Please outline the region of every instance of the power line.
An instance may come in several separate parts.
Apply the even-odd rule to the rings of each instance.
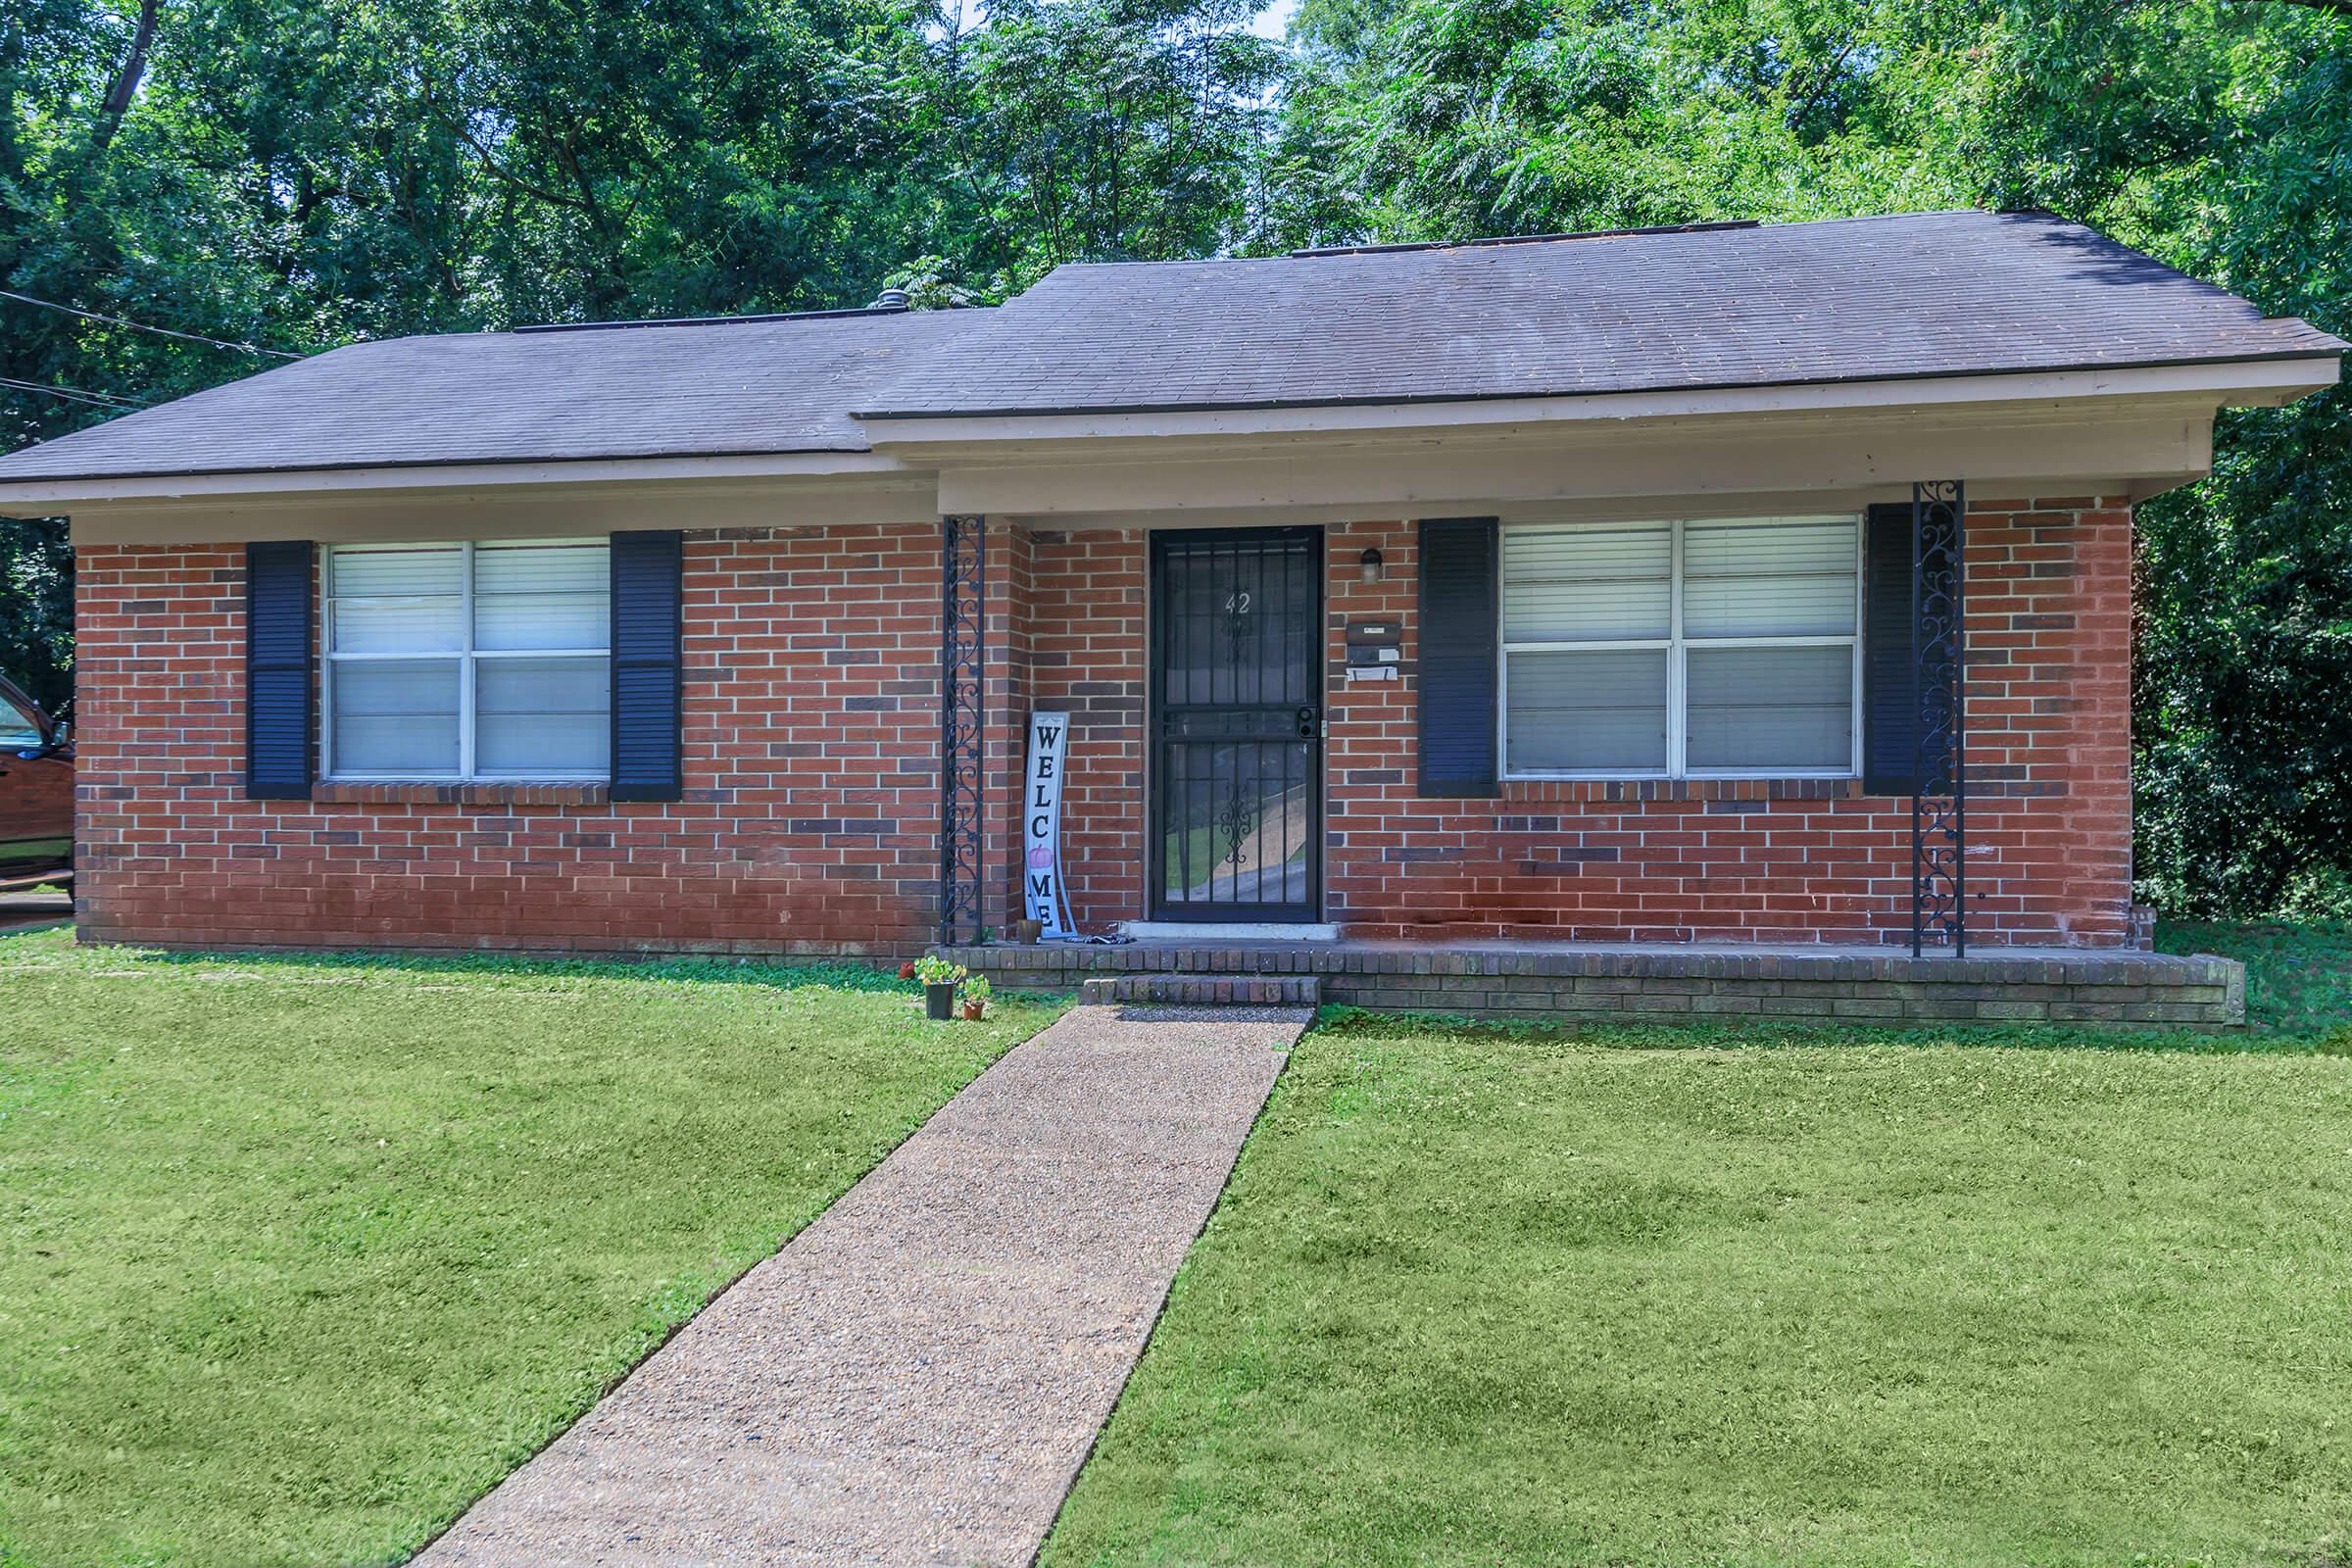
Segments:
[[[89,392],[79,389],[0,376],[0,386],[47,395],[67,400],[127,412],[147,408],[146,404],[106,394]]]
[[[84,318],[206,345],[290,361],[300,360],[304,356],[260,347],[253,344],[223,340],[184,331],[154,326],[122,318],[89,311],[0,288],[0,297],[53,310]]]

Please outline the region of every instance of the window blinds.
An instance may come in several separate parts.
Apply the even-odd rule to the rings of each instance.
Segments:
[[[1507,526],[1502,537],[1505,763],[1512,773],[1624,775],[1840,773],[1854,766],[1859,526],[1853,516]]]
[[[571,778],[601,776],[610,766],[610,548],[600,540],[436,545],[356,546],[334,548],[329,561],[327,735],[329,769],[343,777]]]

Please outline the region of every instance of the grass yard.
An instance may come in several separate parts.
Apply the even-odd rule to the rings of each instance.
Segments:
[[[555,1434],[719,1288],[779,1246],[997,1054],[1043,1024],[1052,1009],[1002,998],[984,1025],[924,1023],[915,991],[854,969],[183,958],[73,945],[67,932],[0,938],[0,1566],[376,1564],[399,1559]]]
[[[1045,1568],[1159,1564],[2093,1565],[2352,1565],[2352,1057],[2316,1052],[2047,1048],[1909,1041],[1652,1051],[1357,1018],[1302,1042],[1045,1553]]]
[[[2309,1043],[2339,1050],[2352,1050],[2352,924],[2317,921],[2275,921],[2254,923],[2162,922],[2157,941],[2162,951],[2186,954],[2207,953],[2239,959],[2247,966],[2248,1022],[2256,1041]]]

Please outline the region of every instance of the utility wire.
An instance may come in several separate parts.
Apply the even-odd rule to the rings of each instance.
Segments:
[[[300,360],[304,356],[260,347],[253,344],[223,340],[184,331],[154,326],[122,318],[89,311],[0,288],[0,296],[81,318],[173,338],[263,356],[291,361]]]
[[[125,411],[135,411],[149,406],[142,403],[106,394],[94,393],[79,389],[0,376],[0,387],[4,387],[42,394],[100,407]]]

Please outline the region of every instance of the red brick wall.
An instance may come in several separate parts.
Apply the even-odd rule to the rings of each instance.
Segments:
[[[1425,800],[1415,795],[1415,527],[1404,521],[1328,528],[1327,910],[1352,934],[1559,937],[1599,941],[1884,942],[1908,939],[1909,801],[1865,797],[1852,781],[1633,783],[1506,782],[1499,800]],[[2130,898],[2129,677],[2130,514],[2122,499],[1977,502],[1970,516],[1971,932],[1991,942],[2105,946],[2125,941]],[[1073,755],[1064,811],[1064,866],[1077,918],[1094,927],[1142,914],[1146,537],[1143,530],[1035,534],[1032,652],[1037,705],[1073,710]],[[1343,629],[1348,618],[1402,620],[1406,661],[1398,682],[1346,684]],[[1357,563],[1366,546],[1384,552],[1384,580],[1364,586]]]
[[[937,871],[939,558],[935,525],[688,537],[685,801],[608,806],[571,791],[334,789],[310,804],[242,800],[242,548],[90,548],[79,559],[81,896],[91,937],[220,945],[362,945],[575,951],[906,952],[929,938]],[[1328,908],[1358,934],[1536,935],[1599,940],[1889,941],[1908,933],[1908,805],[1833,783],[1506,783],[1498,801],[1423,800],[1414,795],[1414,529],[1396,521],[1329,529]],[[2129,512],[2121,501],[1977,502],[1970,517],[1973,929],[1988,940],[2111,945],[2126,939],[2129,893]],[[1066,708],[1073,716],[1063,859],[1076,915],[1091,926],[1138,916],[1144,902],[1146,538],[1142,530],[1023,531],[996,522],[988,530],[989,844],[985,920],[1000,929],[1012,913],[1019,746],[1029,707]],[[1347,686],[1341,631],[1347,618],[1379,614],[1405,622],[1403,680]],[[1386,580],[1363,586],[1355,563],[1368,544],[1386,556]]]
[[[1030,644],[1036,709],[1069,711],[1071,727],[1062,818],[1062,863],[1073,917],[1090,929],[1141,916],[1144,901],[1145,688],[1147,535],[1139,530],[1039,531],[1032,535],[1034,580]]]
[[[398,799],[386,788],[338,790],[354,800],[273,803],[242,800],[242,547],[104,547],[81,551],[77,570],[82,913],[89,937],[196,944],[369,945],[512,950],[904,951],[925,941],[933,915],[938,800],[939,546],[935,524],[901,527],[689,535],[686,546],[685,800],[671,804],[578,804],[582,791],[416,791],[470,799]]]
[[[1909,918],[1909,801],[1865,797],[1853,782],[1505,782],[1499,800],[1424,800],[1414,795],[1414,527],[1409,523],[1370,523],[1330,530],[1329,910],[1351,933],[1562,937],[1597,941],[1907,942]],[[2131,806],[2129,768],[2131,517],[2125,500],[2079,498],[1975,501],[1968,515],[1971,934],[1994,942],[2108,946],[2126,941],[2130,896]],[[1405,678],[1396,685],[1345,685],[1339,628],[1348,617],[1399,616],[1406,622]],[[1387,579],[1363,587],[1353,565],[1367,545],[1383,550]]]

